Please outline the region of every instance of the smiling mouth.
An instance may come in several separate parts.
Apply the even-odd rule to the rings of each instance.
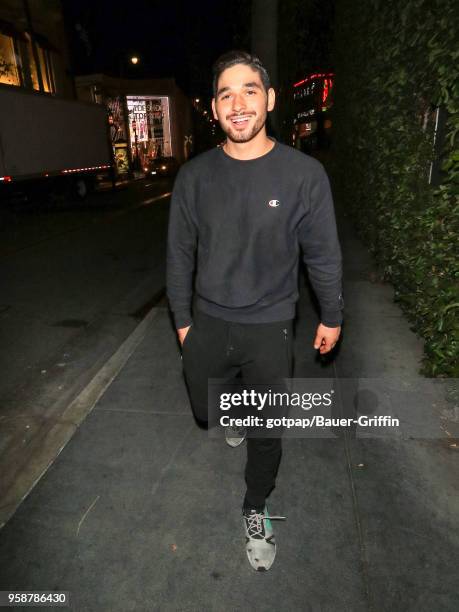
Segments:
[[[244,127],[248,122],[251,117],[251,115],[241,115],[243,116],[231,117],[230,119],[231,123],[236,126],[240,127]]]

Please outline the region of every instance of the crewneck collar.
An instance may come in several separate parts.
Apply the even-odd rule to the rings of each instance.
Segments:
[[[277,140],[274,137],[268,136],[269,139],[274,142],[274,146],[266,153],[260,156],[254,158],[246,159],[241,159],[235,158],[229,155],[224,151],[223,147],[217,147],[221,151],[221,155],[228,160],[235,163],[244,164],[256,162],[263,160],[274,154],[274,153],[278,148],[279,145]]]

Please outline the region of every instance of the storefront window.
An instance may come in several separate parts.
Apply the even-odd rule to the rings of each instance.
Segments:
[[[21,86],[39,91],[40,87],[31,38],[29,34],[25,33],[20,33],[11,35],[0,33],[0,82],[8,85]],[[55,86],[50,51],[37,43],[36,46],[38,59],[43,87],[42,91],[50,93],[55,93]]]
[[[19,72],[18,74],[16,55],[15,55],[13,38],[9,36],[0,33],[0,83],[18,86],[20,85]]]
[[[139,96],[126,96],[129,121],[129,129],[132,161],[137,160],[138,165],[143,167],[148,165],[149,160],[163,156],[168,157],[172,155],[171,144],[169,109],[169,101],[167,97]]]
[[[40,91],[37,69],[30,36],[27,33],[27,43],[22,46],[24,81],[35,90]],[[50,93],[55,93],[52,66],[50,59],[50,52],[36,44],[38,58],[43,86],[43,91]]]
[[[50,93],[54,93],[54,90],[52,78],[52,68],[50,60],[50,55],[49,51],[45,50],[38,46],[37,46],[42,78],[43,83],[44,91]]]
[[[107,106],[109,113],[109,118],[110,132],[112,143],[127,142],[126,130],[123,107],[123,98],[119,96],[111,98],[107,98]]]
[[[39,84],[38,79],[37,68],[34,57],[32,45],[30,37],[27,44],[27,61],[26,65],[27,65],[29,69],[32,86],[34,90],[39,90]]]

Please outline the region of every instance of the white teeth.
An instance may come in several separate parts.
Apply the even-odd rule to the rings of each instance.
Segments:
[[[248,115],[247,117],[235,118],[234,118],[231,120],[235,123],[240,123],[248,120],[249,119]]]

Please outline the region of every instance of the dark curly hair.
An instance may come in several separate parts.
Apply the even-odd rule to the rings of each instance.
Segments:
[[[259,73],[261,80],[266,92],[271,87],[269,74],[258,57],[241,50],[232,50],[221,55],[215,62],[213,66],[213,76],[212,89],[214,98],[217,96],[217,90],[218,80],[223,71],[237,64],[243,64],[248,66],[253,70]]]

